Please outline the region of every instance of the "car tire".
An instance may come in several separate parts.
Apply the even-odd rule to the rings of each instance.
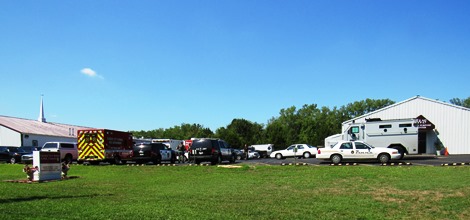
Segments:
[[[384,154],[381,154],[378,156],[378,160],[382,163],[388,163],[390,160],[390,156],[388,154],[382,153]]]
[[[310,152],[304,152],[303,157],[306,158],[310,158],[311,156]]]
[[[275,155],[276,159],[280,160],[284,158],[283,157],[282,154],[279,153]]]
[[[70,155],[66,155],[64,159],[64,162],[67,164],[71,164],[73,159],[72,160],[72,156]]]
[[[243,158],[239,155],[238,154],[236,159],[238,160],[241,160]]]
[[[230,163],[235,163],[236,159],[235,155],[232,155],[230,161]]]
[[[11,157],[9,161],[11,164],[15,164],[17,161],[15,157]]]
[[[202,162],[200,160],[196,159],[194,160],[195,164],[199,164],[198,165]]]
[[[161,160],[162,162],[161,157],[162,156],[158,156],[154,159],[153,163],[156,164],[161,164]]]
[[[342,156],[337,154],[335,154],[331,156],[331,160],[334,164],[338,164],[341,163],[342,159]]]

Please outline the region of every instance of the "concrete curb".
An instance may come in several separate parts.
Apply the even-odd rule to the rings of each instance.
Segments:
[[[470,165],[470,163],[443,163],[445,164],[441,164],[441,166],[459,166]]]
[[[352,164],[348,163],[343,164],[343,163],[336,164],[332,163],[334,164],[330,164],[330,166],[356,166],[359,164],[355,163],[350,163]]]
[[[406,166],[404,165],[408,166],[413,164],[411,163],[382,163],[382,166]]]
[[[297,166],[306,166],[309,164],[305,163],[281,163],[281,166],[294,166],[292,165]]]
[[[210,166],[210,164],[198,164],[200,165],[196,164],[189,164],[189,166]]]

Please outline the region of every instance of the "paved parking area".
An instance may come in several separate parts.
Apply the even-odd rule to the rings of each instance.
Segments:
[[[412,156],[405,156],[404,160],[392,161],[394,164],[400,163],[404,164],[411,163],[411,165],[424,166],[442,166],[443,164],[466,163],[466,164],[470,163],[470,155],[452,155],[446,156],[424,155],[416,155]],[[293,163],[305,163],[309,165],[326,166],[330,166],[331,162],[315,159],[317,158],[302,159],[286,158],[288,159],[279,160],[271,158],[264,158],[260,159],[256,159],[237,161],[238,164],[244,164],[242,163],[251,164],[256,164],[277,165]],[[355,163],[359,165],[381,166],[382,164],[376,161],[346,161],[343,163]]]

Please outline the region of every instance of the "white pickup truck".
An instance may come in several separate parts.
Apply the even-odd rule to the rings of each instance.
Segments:
[[[75,160],[75,162],[78,158],[78,154],[77,143],[71,142],[46,142],[43,146],[41,150],[43,152],[60,152],[61,159],[63,162],[70,163]]]

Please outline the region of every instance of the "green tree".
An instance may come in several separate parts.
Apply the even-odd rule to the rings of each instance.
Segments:
[[[131,131],[136,138],[167,138],[183,140],[189,139],[193,137],[213,137],[214,133],[210,129],[203,126],[199,124],[186,124],[184,123],[180,126],[176,126],[166,129],[161,128],[148,131]]]
[[[470,108],[470,97],[469,97],[465,99],[455,98],[451,99],[450,102],[451,103],[455,105],[461,106],[463,107]]]
[[[259,143],[263,138],[263,125],[249,121],[245,119],[233,119],[231,123],[225,128],[223,127],[216,130],[216,136],[225,140],[235,148],[242,148],[246,144],[250,145]]]

